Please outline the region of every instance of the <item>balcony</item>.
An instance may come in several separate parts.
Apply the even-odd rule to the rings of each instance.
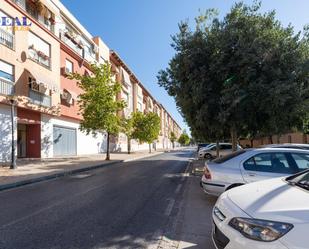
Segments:
[[[32,46],[31,45],[28,49],[28,55],[30,59],[43,66],[47,68],[50,68],[51,66],[51,58],[46,55],[40,51],[37,50]]]
[[[72,34],[67,31],[64,31],[60,32],[60,39],[67,45],[77,53],[81,57],[83,57],[83,49],[79,43],[75,40]]]
[[[92,63],[96,63],[96,61],[95,54],[91,54],[87,52],[84,53],[84,57],[88,62]]]
[[[14,83],[8,80],[1,78],[0,79],[0,94],[5,95],[13,95],[14,93]]]
[[[14,34],[12,34],[8,32],[1,28],[0,29],[0,43],[10,48],[10,49],[14,49]]]
[[[33,18],[50,31],[54,33],[54,27],[55,19],[54,15],[47,7],[43,5],[41,1],[39,1],[35,3],[31,0],[11,0],[24,10]],[[39,14],[43,12],[50,14],[46,17]]]
[[[46,95],[36,91],[34,91],[31,89],[29,89],[29,97],[32,103],[38,105],[46,107],[51,107],[51,96]]]

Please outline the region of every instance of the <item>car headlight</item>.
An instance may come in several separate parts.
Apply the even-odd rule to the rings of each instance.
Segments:
[[[245,218],[234,218],[230,220],[229,225],[238,231],[244,236],[250,239],[255,240],[267,242],[271,242],[277,240],[288,232],[293,228],[292,224],[264,220]]]

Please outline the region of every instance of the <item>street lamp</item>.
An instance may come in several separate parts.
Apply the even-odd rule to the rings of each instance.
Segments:
[[[9,95],[7,98],[11,105],[11,128],[12,132],[11,137],[12,140],[11,145],[11,160],[10,169],[15,169],[17,168],[16,164],[15,149],[15,134],[14,117],[14,109],[16,104],[16,100],[14,95]]]

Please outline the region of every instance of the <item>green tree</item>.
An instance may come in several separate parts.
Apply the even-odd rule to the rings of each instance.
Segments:
[[[179,143],[184,146],[188,145],[190,142],[190,138],[188,134],[184,131],[180,136],[178,140]]]
[[[78,102],[83,119],[80,124],[80,129],[88,134],[90,133],[95,134],[99,132],[107,132],[107,147],[106,160],[110,160],[110,135],[117,135],[120,129],[120,118],[116,113],[125,107],[125,102],[116,100],[116,96],[121,90],[121,85],[113,80],[110,64],[109,63],[98,65],[92,64],[91,67],[92,75],[83,75],[76,73],[71,74],[69,77],[78,81],[78,85],[83,91],[83,93],[79,95],[79,100]]]
[[[132,134],[132,138],[136,139],[140,142],[138,143],[143,143],[145,142],[149,144],[149,153],[151,153],[151,143],[152,143],[158,138],[160,130],[160,120],[159,116],[155,113],[150,112],[146,114],[144,114],[140,112],[137,112],[133,114],[133,124],[134,130]]]
[[[177,139],[177,138],[174,132],[172,132],[174,131],[170,132],[170,134],[169,138],[172,143],[173,149],[175,148],[175,142]]]
[[[121,121],[121,130],[127,137],[127,149],[129,155],[131,152],[131,143],[132,135],[134,130],[133,121],[133,117],[129,117],[127,118],[123,118]]]
[[[256,3],[250,6],[238,2],[221,21],[217,16],[215,10],[211,9],[197,18],[195,29],[191,30],[187,22],[179,23],[179,33],[174,36],[172,45],[176,52],[175,56],[170,60],[168,68],[159,72],[158,77],[159,85],[164,87],[175,100],[184,117],[191,129],[192,135],[202,140],[222,140],[230,137],[233,143],[233,148],[236,149],[236,141],[239,136],[252,137],[259,135],[269,135],[282,133],[300,124],[302,114],[301,110],[309,110],[304,100],[308,94],[308,71],[304,65],[308,65],[308,32],[301,37],[299,33],[295,34],[291,25],[285,28],[275,17],[275,12],[260,13],[260,3]]]

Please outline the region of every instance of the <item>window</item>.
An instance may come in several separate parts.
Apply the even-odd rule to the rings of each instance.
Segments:
[[[50,67],[50,44],[49,44],[43,40],[41,38],[30,32],[29,31],[28,43],[29,47],[28,48],[28,56],[33,60],[39,64],[44,65],[42,66]]]
[[[66,59],[65,62],[65,72],[68,73],[73,73],[73,63],[70,61]]]
[[[285,154],[283,153],[261,153],[247,160],[243,165],[246,170],[254,171],[267,172],[275,173],[290,174],[295,172],[290,167],[290,166],[287,159]]]
[[[128,93],[124,92],[123,93],[123,99],[127,102],[125,103],[129,104],[129,97]]]
[[[137,106],[138,111],[142,112],[142,105],[139,101],[138,104],[138,108]]]
[[[232,145],[226,144],[221,144],[220,146],[220,150],[231,150],[232,149]]]
[[[14,82],[14,66],[5,62],[0,60],[0,78],[3,78],[12,82]]]
[[[299,170],[304,170],[309,168],[309,154],[299,153],[291,153],[291,155],[295,162]]]

